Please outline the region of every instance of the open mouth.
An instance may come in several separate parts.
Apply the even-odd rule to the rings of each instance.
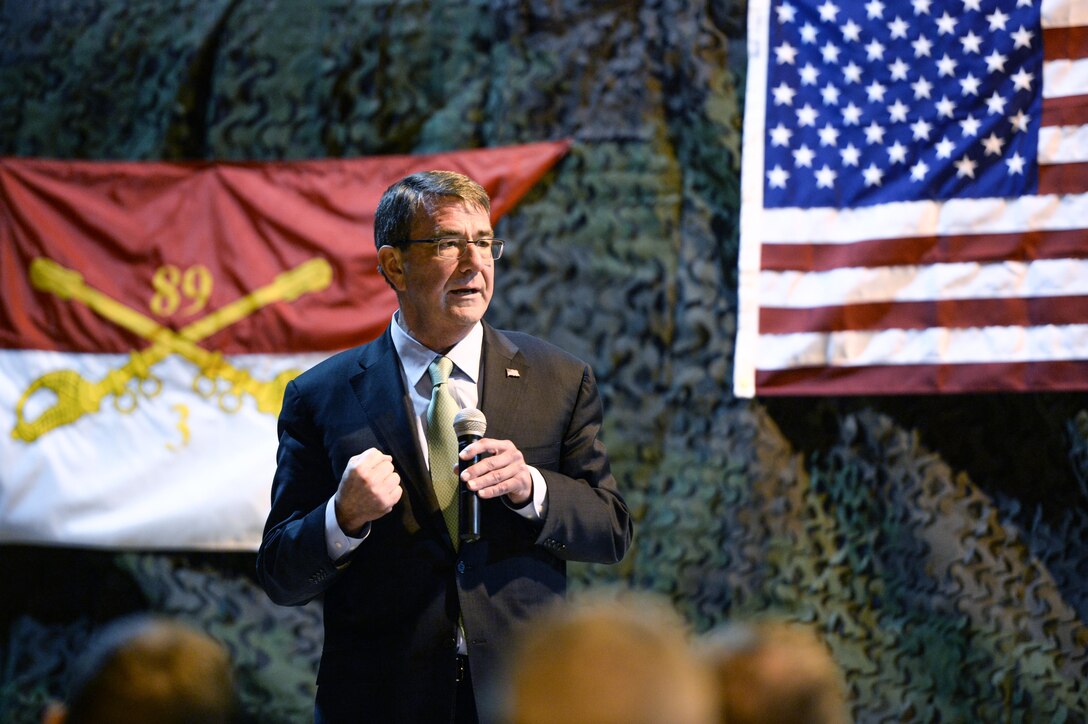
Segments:
[[[465,288],[455,289],[450,292],[452,295],[460,297],[465,297],[479,293],[479,290],[475,289]]]

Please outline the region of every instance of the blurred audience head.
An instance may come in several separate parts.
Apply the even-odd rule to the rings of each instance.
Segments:
[[[640,595],[623,598],[585,598],[554,609],[551,614],[529,625],[508,669],[509,684],[502,707],[502,719],[510,724],[554,724],[558,722],[576,722],[580,724],[708,724],[715,721],[713,689],[709,674],[694,655],[685,627],[672,609],[657,599]]]
[[[115,620],[94,636],[88,648],[77,662],[68,697],[64,703],[51,706],[44,714],[44,724],[225,724],[236,721],[237,714],[233,679],[228,653],[223,646],[202,632],[179,623],[156,617],[141,615]]]
[[[701,637],[696,648],[715,674],[719,696],[719,720],[728,724],[844,724],[850,721],[846,704],[844,680],[829,651],[812,631],[797,625],[768,620],[724,625]]]

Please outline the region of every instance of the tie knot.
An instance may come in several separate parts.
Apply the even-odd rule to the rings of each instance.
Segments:
[[[428,370],[432,383],[433,387],[447,382],[454,366],[451,359],[445,356],[439,356],[429,365]]]

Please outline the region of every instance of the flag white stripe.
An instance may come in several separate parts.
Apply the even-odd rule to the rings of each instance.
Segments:
[[[1052,231],[1082,228],[1088,216],[1088,194],[1019,197],[1014,199],[955,199],[943,202],[924,201],[891,203],[878,206],[849,209],[818,208],[808,209],[788,208],[763,210],[760,234],[767,242],[786,244],[833,243],[847,244],[862,239],[891,239],[940,235],[1012,233],[1022,231]]]
[[[1076,60],[1052,60],[1043,64],[1043,83],[1042,94],[1044,98],[1055,98],[1084,95],[1084,91],[1088,84],[1088,59],[1078,59]]]
[[[1065,361],[1083,359],[1083,350],[1088,344],[1088,324],[1026,327],[932,328],[921,330],[846,331],[829,333],[801,333],[777,335],[762,335],[760,339],[760,370],[780,370],[801,367],[859,367],[873,365],[1005,363]]]
[[[1038,156],[1040,164],[1076,163],[1088,161],[1088,126],[1060,126],[1039,128]]]
[[[1008,261],[997,263],[950,263],[922,266],[910,265],[868,268],[842,268],[819,272],[762,272],[760,279],[760,298],[764,307],[802,308],[878,302],[910,302],[935,300],[998,299],[1079,295],[1088,295],[1088,260],[1057,259],[1028,262]]]
[[[1075,27],[1088,25],[1088,5],[1081,0],[1044,0],[1041,4],[1041,21],[1043,29],[1058,27]]]

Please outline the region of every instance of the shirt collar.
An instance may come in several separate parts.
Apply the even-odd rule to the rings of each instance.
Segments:
[[[392,340],[407,379],[413,385],[426,375],[428,367],[439,353],[429,349],[416,340],[400,326],[399,310],[394,313],[393,322],[390,326]],[[454,361],[455,369],[453,375],[457,375],[458,371],[475,385],[478,381],[482,351],[483,328],[481,322],[477,322],[466,336],[444,355]]]

